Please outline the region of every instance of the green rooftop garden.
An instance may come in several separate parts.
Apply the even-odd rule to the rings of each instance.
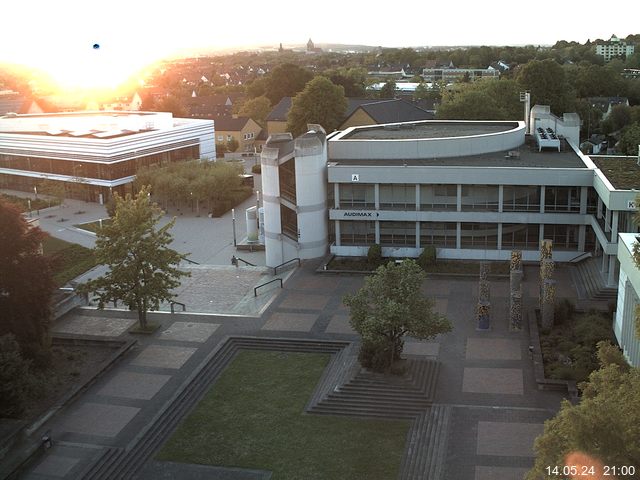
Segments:
[[[640,166],[638,166],[636,157],[613,156],[611,157],[591,157],[595,164],[604,174],[611,183],[617,189],[640,189]]]

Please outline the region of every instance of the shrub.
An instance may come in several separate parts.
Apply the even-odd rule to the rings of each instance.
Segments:
[[[24,410],[25,403],[31,391],[34,383],[33,376],[31,372],[31,361],[23,357],[19,346],[13,334],[7,334],[0,337],[0,417],[15,418],[21,414]]]
[[[382,261],[382,247],[378,244],[374,244],[369,247],[367,255],[367,260],[370,265],[379,265]]]
[[[597,313],[589,313],[579,319],[575,326],[574,330],[577,342],[595,350],[598,341],[611,339],[611,326],[608,319]]]
[[[257,165],[253,165],[251,169],[252,173],[257,174],[261,174],[261,164],[255,164]]]
[[[396,373],[403,373],[403,367],[398,368],[394,365],[390,365],[391,349],[392,347],[390,343],[380,343],[369,340],[363,340],[358,357],[360,364],[364,367],[377,372],[385,372],[391,369]],[[394,358],[400,360],[403,348],[404,342],[399,342],[394,345],[395,350],[394,354]]]
[[[433,245],[429,245],[424,248],[417,260],[417,262],[423,269],[427,270],[429,266],[435,265],[436,259],[436,249]]]
[[[571,301],[566,298],[562,298],[559,302],[556,303],[554,311],[555,317],[554,321],[558,324],[562,324],[567,323],[572,319],[575,312],[575,305]]]

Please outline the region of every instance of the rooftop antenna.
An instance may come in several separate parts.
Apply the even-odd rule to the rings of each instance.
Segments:
[[[524,102],[524,110],[526,130],[525,133],[530,134],[531,133],[530,128],[530,91],[520,92],[520,102]]]

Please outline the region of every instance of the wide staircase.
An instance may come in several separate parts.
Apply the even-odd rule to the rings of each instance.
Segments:
[[[617,287],[607,287],[605,279],[600,271],[600,266],[601,259],[597,258],[587,259],[575,265],[575,271],[578,282],[580,281],[584,289],[586,297],[593,300],[603,300],[605,301],[617,299]]]

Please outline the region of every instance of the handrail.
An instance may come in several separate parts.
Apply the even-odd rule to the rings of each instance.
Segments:
[[[256,266],[256,265],[241,258],[234,255],[233,254],[231,261],[232,265],[238,266],[238,261],[241,261],[245,263],[246,265],[251,266]]]
[[[584,252],[569,260],[568,263],[579,263],[577,262],[583,260],[584,259],[580,257],[588,258],[592,257],[592,252],[588,251],[589,252]]]
[[[283,288],[283,282],[281,278],[276,278],[269,281],[255,287],[254,288],[254,296],[257,297],[257,292],[258,288],[262,287],[274,282],[279,281],[280,283],[280,288]]]
[[[200,263],[189,259],[190,258],[184,257],[182,257],[183,259],[192,264],[200,265]]]
[[[299,267],[301,265],[301,261],[300,258],[296,258],[298,257],[291,259],[280,264],[274,267],[273,268],[273,274],[276,275],[277,273],[277,269],[290,263],[294,261],[297,261]]]
[[[170,305],[171,313],[174,314],[174,305],[177,305],[175,304],[182,306],[182,310],[183,312],[186,311],[186,305],[183,303],[175,301],[170,301]]]

